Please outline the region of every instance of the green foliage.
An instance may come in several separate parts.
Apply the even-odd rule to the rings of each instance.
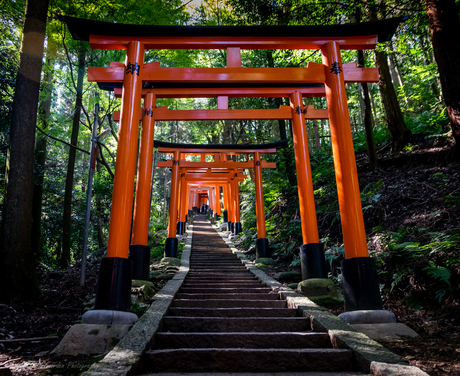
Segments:
[[[138,317],[139,318],[150,308],[148,307],[150,306],[146,305],[141,306],[137,304],[132,304],[131,307],[131,312],[135,313]]]
[[[430,232],[422,228],[402,228],[396,232],[384,234],[382,238],[384,247],[382,251],[375,254],[377,258],[377,263],[382,270],[380,279],[385,285],[390,293],[401,295],[410,287],[410,294],[406,297],[411,306],[421,309],[424,305],[436,302],[441,303],[452,290],[452,277],[460,265],[460,259],[457,251],[460,245],[460,232],[453,232],[448,234],[437,232]],[[424,299],[422,302],[420,293],[424,292]]]

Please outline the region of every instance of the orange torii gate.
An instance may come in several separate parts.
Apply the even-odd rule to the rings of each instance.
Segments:
[[[170,144],[156,141],[155,144],[160,152],[179,155],[179,160],[159,161],[157,167],[168,167],[173,169],[172,176],[176,176],[174,169],[208,169],[204,172],[199,172],[184,174],[184,184],[186,180],[197,183],[215,183],[220,180],[229,183],[227,187],[227,194],[230,198],[230,207],[225,208],[230,211],[229,229],[236,234],[241,233],[241,226],[239,210],[239,193],[238,182],[245,177],[238,174],[238,170],[249,168],[254,168],[255,185],[257,228],[257,235],[256,248],[258,257],[269,257],[269,245],[266,237],[262,177],[262,168],[276,168],[276,164],[272,162],[267,162],[261,159],[261,154],[274,154],[277,149],[286,146],[286,141],[262,145],[196,145]],[[173,228],[173,224],[176,217],[177,205],[171,201],[170,206],[170,217],[168,237],[165,243],[165,256],[176,257],[177,253],[177,240]],[[228,154],[252,154],[254,159],[244,162],[235,162],[227,159]],[[185,160],[185,155],[201,155],[201,161],[195,162]],[[180,213],[180,218],[177,230],[181,230],[185,225],[185,211]],[[206,162],[206,155],[214,155],[214,162]],[[233,170],[225,173],[219,171],[218,169]],[[177,184],[172,178],[171,193],[173,189],[173,184]],[[185,194],[177,196],[185,200]]]
[[[123,311],[129,310],[130,297],[131,261],[128,257],[137,148],[140,97],[145,94],[143,119],[150,116],[150,136],[153,140],[153,120],[212,119],[292,119],[303,241],[301,255],[307,266],[307,278],[311,278],[316,269],[322,269],[321,260],[324,256],[319,240],[305,126],[305,120],[311,111],[303,105],[302,96],[326,96],[327,110],[330,128],[346,259],[342,266],[346,310],[367,309],[378,309],[382,308],[375,265],[368,254],[345,89],[345,82],[377,82],[378,76],[376,68],[362,68],[342,63],[340,50],[373,49],[378,41],[389,40],[404,17],[365,23],[327,26],[246,26],[242,27],[220,26],[145,26],[116,24],[65,17],[61,17],[67,24],[75,40],[89,40],[94,49],[126,49],[126,63],[114,63],[106,68],[89,68],[88,79],[108,88],[122,87],[122,107],[107,256],[101,263],[95,308]],[[144,49],[211,49],[227,49],[227,68],[182,68],[160,67],[158,63],[144,63]],[[322,52],[322,64],[311,63],[305,68],[241,68],[240,49],[316,49]],[[291,107],[271,110],[228,110],[228,96],[281,96],[291,98]],[[218,96],[218,110],[171,111],[163,108],[155,109],[156,98],[167,97],[185,97]],[[145,174],[138,172],[132,244],[144,244],[145,220],[140,206]],[[143,128],[139,164],[148,165],[150,149],[145,146]],[[174,165],[179,162],[179,152],[174,151]],[[177,197],[178,191],[177,183],[170,196]]]

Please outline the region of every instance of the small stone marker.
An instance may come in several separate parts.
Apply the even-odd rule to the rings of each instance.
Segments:
[[[420,369],[419,368],[407,365],[395,364],[391,364],[379,362],[372,362],[370,368],[373,376],[428,376],[428,374]]]
[[[76,355],[105,354],[112,350],[124,335],[128,332],[132,325],[114,325],[92,324],[78,324],[71,327],[59,344],[50,354],[63,355]]]
[[[405,337],[409,337],[413,338],[418,337],[418,334],[413,330],[404,324],[400,323],[382,323],[380,324],[352,324],[351,326],[358,331],[365,334],[370,338],[376,340],[396,341],[401,340]]]

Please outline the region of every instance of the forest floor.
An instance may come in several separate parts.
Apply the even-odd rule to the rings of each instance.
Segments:
[[[358,163],[361,188],[369,185],[373,186],[383,179],[385,185],[365,212],[366,229],[379,226],[388,231],[397,231],[401,228],[418,226],[433,231],[456,231],[460,225],[460,165],[448,159],[450,143],[433,140],[411,150],[383,157],[377,170],[368,170],[364,160]],[[0,367],[10,368],[14,375],[67,375],[81,372],[99,358],[89,356],[81,357],[53,358],[49,354],[72,325],[80,322],[86,304],[94,295],[99,261],[95,258],[90,260],[87,267],[86,284],[84,288],[79,287],[79,264],[61,272],[40,268],[39,275],[43,296],[36,301],[23,304],[0,305]],[[428,303],[418,307],[408,304],[407,296],[411,290],[427,290],[426,286],[417,286],[417,277],[399,288],[399,294],[387,292],[383,294],[384,308],[395,313],[399,322],[406,324],[420,334],[419,338],[383,343],[392,351],[406,358],[411,364],[419,367],[430,375],[460,375],[460,311],[458,289],[452,291],[442,304]],[[370,250],[376,252],[380,250],[378,231],[374,231],[374,250],[371,242]],[[272,273],[294,268],[285,263],[269,270]],[[337,306],[332,312],[338,314],[344,309]],[[24,338],[40,338],[32,341],[17,341]],[[460,259],[460,251],[456,249],[456,256]]]

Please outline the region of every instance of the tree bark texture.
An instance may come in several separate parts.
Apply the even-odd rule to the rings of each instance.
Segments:
[[[386,54],[383,51],[375,53],[376,61],[379,71],[379,83],[383,104],[385,109],[387,125],[392,135],[392,150],[400,150],[410,142],[412,136],[411,131],[407,128],[397,97],[391,78]]]
[[[363,122],[365,130],[367,146],[370,167],[373,168],[377,167],[378,162],[376,150],[373,133],[374,123],[372,113],[371,103],[370,98],[369,91],[367,83],[362,83],[360,86],[360,92],[363,104]],[[364,54],[362,50],[358,50],[358,65],[364,67],[365,67],[365,61]]]
[[[444,100],[446,105],[447,111],[456,145],[455,157],[460,158],[459,146],[460,142],[460,70],[458,64],[460,57],[460,29],[459,10],[456,5],[454,0],[425,0],[426,11],[428,16],[434,53],[438,68]]]
[[[106,244],[106,243],[103,231],[102,218],[103,214],[102,205],[100,198],[97,196],[95,197],[96,205],[96,223],[94,224],[98,239],[98,245],[99,249],[105,248]],[[101,171],[101,164],[98,160],[96,163],[96,170],[99,174]],[[97,144],[96,149],[97,147],[97,154],[101,155],[101,146]]]
[[[70,265],[71,251],[72,209],[72,199],[76,153],[76,149],[70,146],[65,187],[64,203],[63,222],[62,250],[60,255],[59,264],[61,268],[65,268]],[[78,141],[78,137],[82,104],[83,84],[86,49],[81,42],[78,58],[78,70],[76,90],[76,98],[71,137],[71,144],[76,146]]]
[[[47,149],[47,143],[46,136],[41,133],[36,136],[35,147],[34,187],[33,194],[33,205],[32,210],[33,214],[32,237],[32,253],[38,263],[41,250],[41,218],[42,212],[43,190],[44,175]],[[47,130],[50,119],[52,93],[53,89],[54,63],[56,56],[56,44],[49,38],[46,62],[46,69],[42,86],[41,93],[42,98],[38,110],[39,122],[38,126],[43,130]]]
[[[24,26],[21,44],[20,59],[16,81],[13,105],[9,147],[7,153],[5,199],[3,210],[2,232],[0,260],[2,287],[0,292],[2,300],[7,301],[15,300],[20,301],[34,299],[40,292],[35,273],[35,260],[32,254],[31,240],[32,228],[32,203],[35,131],[44,45],[47,13],[49,0],[28,0],[26,4]]]

